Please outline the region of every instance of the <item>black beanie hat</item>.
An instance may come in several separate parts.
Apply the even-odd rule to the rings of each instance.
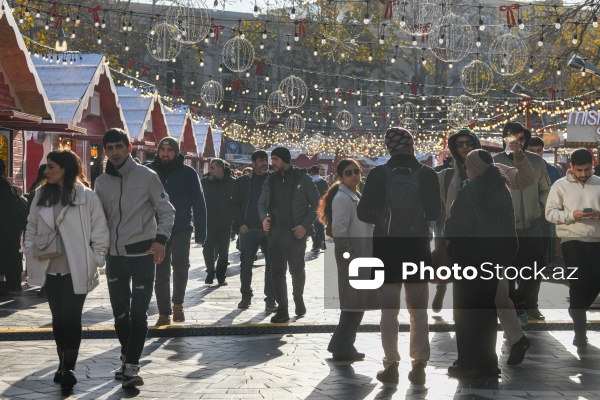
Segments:
[[[283,147],[277,147],[271,151],[271,156],[275,156],[281,159],[284,163],[289,164],[291,163],[291,156],[290,152],[287,148]]]

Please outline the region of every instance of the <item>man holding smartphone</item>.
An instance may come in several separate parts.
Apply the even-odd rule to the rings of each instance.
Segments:
[[[561,238],[561,245],[566,267],[571,271],[575,270],[574,275],[575,279],[571,280],[569,289],[570,301],[569,313],[573,319],[575,335],[573,344],[578,347],[587,347],[586,325],[587,321],[586,312],[600,292],[600,269],[596,268],[600,255],[600,177],[594,175],[592,165],[592,154],[586,149],[576,149],[571,156],[571,168],[564,178],[559,179],[551,188],[545,211],[546,219],[551,222],[556,224],[557,235]]]

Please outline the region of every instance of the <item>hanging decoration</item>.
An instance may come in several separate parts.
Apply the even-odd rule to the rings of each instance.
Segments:
[[[272,92],[268,99],[268,107],[271,112],[275,114],[282,114],[287,108],[285,100],[285,94],[280,90]]]
[[[416,120],[412,118],[404,118],[399,122],[399,126],[403,127],[414,135],[418,133],[418,124]]]
[[[254,57],[254,47],[248,40],[239,36],[237,36],[227,41],[223,48],[222,54],[223,64],[229,69],[234,72],[243,72],[249,69],[253,65]]]
[[[260,125],[266,124],[269,122],[270,118],[270,111],[268,107],[264,105],[260,105],[255,108],[255,109],[253,113],[253,117],[256,123]]]
[[[286,127],[289,133],[293,135],[299,135],[304,131],[305,127],[305,123],[304,118],[297,114],[291,114],[286,121]]]
[[[244,137],[244,130],[242,126],[236,123],[231,123],[225,128],[224,132],[226,136],[233,140],[242,140]]]
[[[175,61],[181,50],[181,43],[175,39],[178,32],[178,29],[173,25],[166,23],[160,23],[153,27],[147,37],[147,48],[151,56],[157,60],[162,62],[171,61]]]
[[[471,51],[474,41],[474,34],[472,29],[468,22],[463,18],[453,13],[449,13],[441,18],[433,27],[429,32],[430,38],[430,49],[435,56],[439,59],[450,64],[458,62],[464,59]]]
[[[417,108],[414,104],[410,102],[406,102],[398,106],[398,118],[401,123],[404,119],[415,120],[416,118],[418,113]]]
[[[215,106],[219,104],[223,100],[224,94],[223,87],[218,81],[211,80],[203,84],[201,89],[200,94],[205,103],[209,106]]]
[[[467,127],[474,122],[477,114],[477,101],[469,96],[462,95],[457,98],[455,102],[448,107],[448,123],[455,128],[460,128]]]
[[[356,42],[360,35],[350,33],[346,28],[341,25],[335,25],[327,29],[323,34],[323,38],[321,42],[322,54],[326,56],[335,62],[340,62],[347,59],[358,50],[358,45]]]
[[[307,157],[311,158],[315,155],[322,149],[324,144],[326,143],[326,138],[322,135],[317,133],[311,137],[305,140],[303,147],[306,149],[306,153]]]
[[[281,98],[284,102],[284,105],[288,108],[298,108],[305,104],[308,97],[308,89],[306,83],[300,78],[294,75],[291,75],[283,80],[279,85],[279,89],[285,96]]]
[[[478,60],[474,60],[464,67],[461,71],[460,79],[463,87],[466,92],[474,96],[481,96],[488,92],[492,85],[493,81],[493,70],[485,63]]]
[[[166,22],[178,28],[178,31],[175,36],[176,40],[184,44],[192,44],[197,43],[204,39],[209,32],[211,25],[211,15],[206,5],[203,0],[174,0],[171,6],[167,8]]]
[[[402,31],[407,33],[412,36],[419,37],[427,35],[432,27],[442,16],[443,2],[435,2],[432,0],[406,0],[393,3],[393,17]]]
[[[349,129],[352,126],[353,122],[353,116],[349,111],[345,110],[344,110],[340,112],[339,112],[336,117],[336,122],[339,128],[340,129],[344,131]]]
[[[490,45],[488,54],[491,68],[497,73],[503,76],[509,76],[517,74],[524,69],[528,59],[528,55],[524,41],[509,32],[496,38]]]

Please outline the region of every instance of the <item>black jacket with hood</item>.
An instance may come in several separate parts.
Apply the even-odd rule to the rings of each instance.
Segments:
[[[231,170],[227,167],[225,166],[223,179],[215,179],[211,176],[205,178],[201,180],[205,198],[208,218],[208,227],[230,227],[233,219],[230,201],[232,195],[235,182],[231,175]]]

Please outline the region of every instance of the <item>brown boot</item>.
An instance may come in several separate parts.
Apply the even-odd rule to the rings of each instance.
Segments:
[[[156,327],[163,326],[167,326],[171,324],[171,319],[169,316],[165,315],[159,315],[159,317],[155,325]]]
[[[173,307],[173,322],[185,322],[185,318],[183,306],[182,304],[174,304]]]

